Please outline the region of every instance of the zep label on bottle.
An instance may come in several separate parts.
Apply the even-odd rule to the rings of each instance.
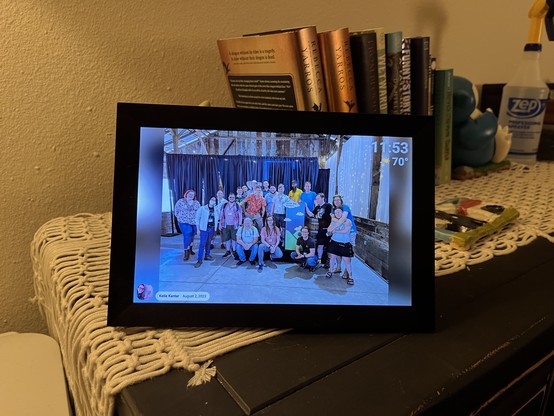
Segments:
[[[532,98],[508,97],[506,113],[507,115],[507,124],[509,132],[512,133],[512,142],[510,150],[510,154],[514,156],[519,156],[536,155],[542,130],[543,120],[548,99]]]
[[[545,111],[547,104],[547,99],[543,100],[534,98],[527,98],[509,97],[507,111],[509,116],[522,119],[528,119],[536,117],[541,115]]]

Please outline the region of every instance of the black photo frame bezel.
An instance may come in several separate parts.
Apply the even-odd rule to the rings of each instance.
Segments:
[[[434,256],[434,156],[433,148],[434,126],[433,116],[414,116],[329,113],[152,104],[118,103],[117,112],[111,252],[107,325],[169,328],[184,327],[247,327],[292,328],[322,331],[409,332],[431,332],[435,325]],[[137,202],[140,143],[140,128],[180,128],[189,126],[201,129],[291,132],[300,133],[343,134],[412,137],[412,204],[411,279],[410,286],[412,298],[411,306],[388,306],[267,304],[159,303],[134,303],[134,283],[135,247],[137,236]]]

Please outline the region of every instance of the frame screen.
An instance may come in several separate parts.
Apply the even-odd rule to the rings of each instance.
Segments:
[[[108,324],[118,326],[182,327],[215,326],[290,328],[343,331],[428,331],[434,328],[434,206],[433,117],[308,112],[118,103],[117,116]]]

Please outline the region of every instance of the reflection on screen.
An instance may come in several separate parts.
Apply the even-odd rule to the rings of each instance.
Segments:
[[[141,128],[134,302],[185,302],[238,304],[411,305],[412,155],[412,139],[407,137],[388,137],[205,130],[190,128],[167,129]]]

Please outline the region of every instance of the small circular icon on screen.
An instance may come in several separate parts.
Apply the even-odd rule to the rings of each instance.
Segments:
[[[147,284],[142,283],[137,286],[137,295],[138,299],[142,300],[146,300],[152,297],[153,295],[153,290],[152,286]]]

